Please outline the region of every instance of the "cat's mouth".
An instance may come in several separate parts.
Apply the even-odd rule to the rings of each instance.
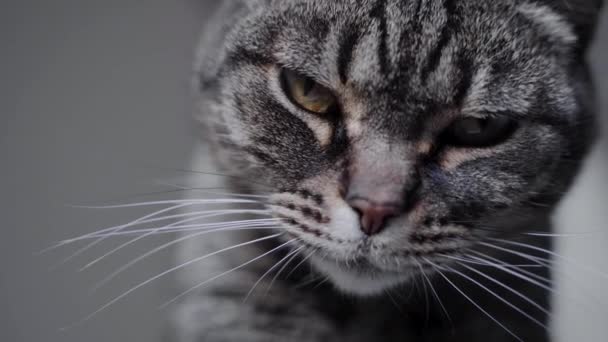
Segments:
[[[406,266],[402,267],[399,271],[382,267],[363,257],[348,260],[340,260],[318,256],[312,256],[311,261],[317,270],[329,278],[334,285],[339,289],[347,293],[356,295],[369,296],[379,294],[386,290],[407,282],[414,275],[418,272],[416,268]]]
[[[370,296],[383,294],[387,290],[406,284],[423,273],[433,273],[433,268],[428,264],[427,260],[445,259],[445,255],[451,255],[465,247],[464,241],[450,239],[449,243],[441,244],[437,240],[433,243],[421,244],[408,247],[400,245],[391,247],[368,238],[338,245],[308,241],[300,236],[298,240],[300,244],[312,251],[310,260],[315,269],[328,279],[334,286],[345,293],[363,296]]]

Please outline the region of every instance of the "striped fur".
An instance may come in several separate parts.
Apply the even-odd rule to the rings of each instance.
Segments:
[[[522,236],[526,231],[550,232],[549,215],[571,183],[594,137],[593,93],[584,56],[601,2],[589,0],[565,1],[499,0],[276,0],[230,1],[220,5],[202,40],[197,65],[196,86],[201,99],[197,118],[202,124],[201,134],[210,146],[218,168],[240,179],[256,179],[256,183],[232,180],[223,186],[254,193],[270,193],[269,208],[284,221],[284,228],[307,249],[321,251],[309,259],[314,271],[330,279],[324,287],[297,289],[288,281],[279,281],[269,295],[241,303],[242,295],[265,268],[251,268],[201,291],[178,308],[177,322],[183,342],[206,341],[514,341],[513,336],[482,314],[436,274],[429,276],[453,317],[451,327],[435,304],[427,314],[422,293],[396,301],[384,292],[400,292],[422,276],[418,266],[425,257],[440,263],[439,254],[461,255],[468,248],[484,250],[477,241],[494,235],[550,247],[548,240]],[[393,219],[384,233],[366,240],[359,229],[357,214],[344,201],[344,178],[372,177],[371,186],[416,187],[416,194],[407,213]],[[479,150],[440,146],[437,137],[454,120],[462,117],[507,116],[519,122],[519,128],[510,139],[499,145]],[[281,67],[306,75],[333,91],[341,103],[340,115],[321,118],[302,111],[282,93],[278,78]],[[516,312],[505,310],[490,296],[479,294],[479,302],[526,341],[549,341],[548,332]],[[491,269],[489,274],[548,306],[548,292]],[[224,237],[221,241],[190,242],[180,253],[187,257],[227,244]],[[191,271],[202,275],[236,264],[233,257]],[[480,292],[465,281],[455,283],[468,291]],[[265,247],[244,253],[248,256],[269,249]],[[546,314],[536,313],[538,321],[548,322]],[[493,256],[508,259],[508,255],[493,250]],[[548,269],[540,268],[534,272],[547,277]],[[343,293],[364,299],[345,300]],[[296,278],[309,276],[308,272],[297,272]],[[503,288],[494,290],[509,299]]]

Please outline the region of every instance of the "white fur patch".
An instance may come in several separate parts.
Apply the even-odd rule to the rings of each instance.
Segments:
[[[345,293],[354,295],[365,296],[372,296],[382,294],[388,289],[392,288],[408,281],[411,275],[407,274],[382,274],[375,277],[368,275],[361,275],[351,271],[346,270],[335,262],[318,257],[312,256],[311,261],[317,269],[327,276],[338,289]]]
[[[489,157],[497,153],[496,149],[487,148],[483,149],[469,149],[455,148],[449,150],[445,152],[441,159],[440,164],[444,170],[453,170],[457,168],[464,163],[470,161],[480,158],[484,158]]]
[[[518,7],[518,11],[528,18],[541,26],[547,34],[557,38],[567,44],[572,44],[577,41],[577,37],[572,27],[563,16],[560,15],[547,6],[539,6],[541,5],[526,3],[528,4],[523,4]]]
[[[331,214],[332,220],[328,228],[335,236],[343,240],[350,240],[348,241],[363,239],[365,235],[360,229],[359,216],[350,206],[345,204],[343,205],[339,205],[331,210]]]
[[[342,87],[342,93],[340,94],[343,101],[343,108],[347,133],[350,139],[355,140],[359,138],[363,134],[364,128],[362,121],[368,111],[362,96],[354,91],[350,86]]]
[[[465,101],[464,108],[478,108],[483,107],[484,101],[488,98],[488,94],[487,87],[491,79],[491,70],[489,66],[485,66],[478,71],[473,78],[471,88]]]

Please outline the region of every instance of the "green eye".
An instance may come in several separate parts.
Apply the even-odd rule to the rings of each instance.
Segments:
[[[337,104],[337,100],[332,91],[316,82],[309,77],[303,76],[291,71],[283,69],[281,73],[281,81],[283,89],[292,102],[304,110],[317,114],[324,115],[329,113],[334,109]]]
[[[488,147],[497,145],[505,141],[514,133],[517,128],[517,122],[506,117],[489,117],[487,118],[466,118],[458,120],[451,125],[444,133],[442,139],[444,144],[459,147]]]

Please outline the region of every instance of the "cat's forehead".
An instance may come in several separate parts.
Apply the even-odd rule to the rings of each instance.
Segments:
[[[547,102],[567,106],[559,100],[571,96],[563,70],[565,58],[576,39],[572,29],[566,20],[546,6],[518,0],[471,0],[467,1],[433,0],[408,1],[396,0],[327,1],[313,0],[273,1],[250,22],[245,34],[239,38],[248,48],[255,46],[284,66],[298,70],[332,87],[347,83],[368,95],[390,93],[392,97],[404,99],[403,104],[422,105],[431,101],[440,106],[459,107],[472,114],[499,112],[529,113],[539,95],[539,89],[553,87],[546,95],[556,97]]]

